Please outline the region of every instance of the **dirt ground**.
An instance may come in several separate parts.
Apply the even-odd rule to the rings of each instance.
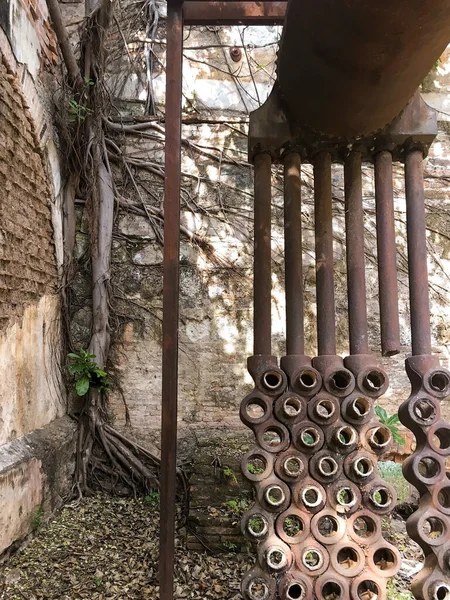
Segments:
[[[152,500],[121,499],[98,496],[64,508],[54,520],[46,525],[35,524],[37,531],[31,540],[0,567],[0,600],[75,600],[79,599],[102,600],[157,600],[159,596],[157,583],[158,547],[158,511]],[[176,600],[189,599],[240,600],[240,579],[253,561],[251,554],[228,553],[212,556],[205,552],[186,551],[182,536],[177,540],[176,563]],[[414,564],[421,560],[421,552],[418,546],[407,538],[403,520],[384,520],[385,535],[398,547],[409,564]],[[400,574],[389,585],[388,600],[410,600],[413,596],[408,592],[409,578]]]

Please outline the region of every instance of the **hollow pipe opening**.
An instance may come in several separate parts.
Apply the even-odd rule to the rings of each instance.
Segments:
[[[312,571],[320,570],[324,563],[324,558],[322,552],[315,548],[307,548],[302,555],[302,563],[307,570]]]
[[[265,581],[261,578],[257,578],[250,581],[247,588],[247,594],[250,600],[268,600],[270,591]]]
[[[363,418],[367,416],[370,411],[371,405],[368,399],[362,396],[359,396],[352,401],[349,407],[349,409],[355,418]]]
[[[283,403],[283,413],[286,418],[292,419],[298,416],[301,412],[302,408],[302,404],[299,398],[291,396],[285,399]]]
[[[335,414],[336,410],[335,406],[331,400],[327,399],[320,399],[316,404],[314,408],[314,412],[317,417],[321,419],[325,420],[329,419]]]
[[[325,477],[331,477],[337,473],[339,466],[335,459],[331,455],[326,457],[322,457],[318,462],[318,469],[321,474]]]
[[[378,584],[372,580],[362,580],[358,585],[357,590],[357,594],[358,600],[378,600],[381,596],[381,592],[380,588]]]
[[[262,381],[265,388],[270,391],[275,391],[281,387],[283,383],[283,379],[280,373],[273,370],[271,370],[264,373]]]
[[[384,373],[380,370],[375,369],[370,371],[364,376],[363,381],[363,385],[365,389],[369,392],[379,392],[384,386],[386,381],[386,377]]]
[[[352,488],[348,487],[342,487],[336,491],[336,503],[345,508],[350,508],[354,506],[357,502],[357,498]]]
[[[393,499],[392,495],[389,489],[381,486],[375,488],[370,492],[369,497],[371,501],[374,506],[381,509],[385,509],[391,506]]]
[[[317,522],[317,528],[318,532],[322,537],[327,538],[333,538],[338,534],[339,530],[339,524],[337,520],[334,516],[330,515],[324,515],[319,518]]]
[[[425,424],[432,422],[436,418],[437,412],[436,407],[433,400],[426,398],[420,398],[416,400],[413,406],[413,411],[416,417]]]
[[[311,427],[307,427],[302,429],[300,433],[300,440],[301,445],[308,449],[312,449],[320,444],[321,439],[317,429]]]
[[[306,595],[306,590],[304,586],[297,582],[289,585],[287,589],[286,596],[287,600],[303,600]]]
[[[285,502],[286,498],[285,494],[282,488],[278,485],[274,484],[275,485],[269,485],[264,492],[264,497],[267,503],[271,506],[276,507],[281,506]]]
[[[343,449],[347,449],[353,446],[357,441],[357,433],[355,429],[349,425],[345,425],[338,428],[334,433],[333,439],[335,443],[338,447]]]
[[[442,371],[436,371],[430,375],[429,382],[431,389],[437,392],[444,393],[449,390],[450,384],[450,377],[446,372]]]
[[[302,473],[304,469],[304,465],[302,460],[298,457],[294,456],[290,456],[285,459],[282,464],[282,467],[285,474],[290,477],[298,477]]]
[[[284,517],[283,522],[283,531],[288,537],[292,539],[302,534],[304,530],[304,524],[301,518],[294,514],[289,514],[288,516]]]
[[[298,386],[301,390],[305,391],[309,391],[313,389],[317,385],[318,381],[317,374],[316,372],[311,370],[306,369],[300,373],[297,378]]]
[[[388,427],[382,425],[371,430],[369,437],[369,445],[375,450],[379,451],[384,449],[388,447],[392,440],[392,434]]]
[[[315,486],[309,485],[304,487],[301,492],[301,499],[304,505],[309,508],[315,508],[321,504],[323,500],[323,496],[321,490]]]
[[[339,600],[343,595],[343,590],[340,584],[333,581],[329,581],[322,586],[321,592],[324,599],[329,600]]]
[[[397,566],[399,561],[397,556],[391,549],[386,547],[383,547],[376,550],[373,555],[373,562],[376,568],[382,571],[389,571]]]
[[[352,376],[350,372],[345,370],[339,370],[332,374],[330,378],[329,384],[332,389],[337,392],[344,392],[351,386],[352,382]]]
[[[441,582],[434,586],[433,595],[433,600],[450,600],[450,587],[447,583]]]
[[[352,466],[355,474],[358,478],[367,478],[371,476],[374,471],[374,468],[371,460],[367,457],[359,457],[355,459]]]
[[[268,568],[274,571],[280,571],[286,568],[288,564],[288,558],[284,550],[276,546],[273,546],[268,549],[266,553],[266,561]]]
[[[260,539],[264,537],[268,532],[269,524],[267,520],[263,515],[259,514],[252,514],[248,520],[246,528],[249,534],[256,539]]]

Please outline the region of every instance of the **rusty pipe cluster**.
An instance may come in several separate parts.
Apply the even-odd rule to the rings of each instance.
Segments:
[[[450,372],[440,366],[438,358],[431,355],[431,333],[430,329],[423,174],[423,155],[419,148],[408,153],[405,164],[407,217],[408,252],[412,341],[412,356],[406,359],[406,371],[411,383],[411,396],[400,405],[399,414],[401,422],[414,433],[416,441],[415,452],[403,463],[403,472],[406,479],[418,489],[420,495],[419,508],[407,521],[408,535],[421,546],[425,555],[425,566],[413,580],[412,590],[417,600],[438,600],[450,597],[450,479],[446,465],[450,452],[450,426],[440,417],[440,402],[450,395]]]
[[[324,149],[313,158],[314,169],[318,356],[312,359],[304,355],[301,226],[301,159],[298,152],[290,151],[283,156],[285,183],[285,241],[287,352],[278,365],[276,357],[271,355],[270,330],[270,247],[270,177],[271,157],[267,152],[257,155],[255,161],[255,310],[254,321],[255,355],[248,359],[248,368],[256,387],[241,403],[240,418],[255,434],[256,446],[242,458],[242,471],[255,487],[256,503],[242,518],[242,532],[257,544],[257,565],[244,576],[241,590],[246,600],[333,598],[360,600],[386,598],[386,582],[399,568],[400,556],[396,548],[382,538],[381,517],[391,511],[396,501],[395,490],[379,477],[376,458],[388,450],[393,440],[390,430],[374,414],[373,403],[388,389],[388,377],[368,352],[365,283],[361,171],[362,154],[354,148],[344,161],[347,241],[347,272],[350,330],[350,355],[344,359],[336,355],[331,180],[332,155]],[[389,204],[389,195],[383,188],[377,196]],[[398,340],[389,340],[389,351],[398,350]],[[398,310],[387,318],[398,319]]]

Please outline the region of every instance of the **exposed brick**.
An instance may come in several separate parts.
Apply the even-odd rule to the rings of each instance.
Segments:
[[[0,331],[4,330],[8,324],[22,316],[25,306],[38,300],[45,294],[55,290],[56,282],[56,269],[51,220],[49,183],[41,157],[36,151],[36,136],[25,110],[25,104],[19,90],[19,84],[15,77],[7,73],[6,67],[0,63],[0,152],[0,184],[2,192],[0,196],[0,292],[1,298]]]

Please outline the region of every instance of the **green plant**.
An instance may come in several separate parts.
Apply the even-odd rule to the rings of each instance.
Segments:
[[[98,389],[103,392],[107,390],[109,383],[107,373],[100,368],[95,361],[95,354],[90,354],[85,349],[80,349],[79,353],[69,353],[68,356],[70,363],[67,368],[69,372],[75,379],[75,390],[78,396],[84,396],[88,391],[90,387]]]
[[[289,516],[284,519],[283,524],[283,529],[286,534],[290,537],[294,537],[299,534],[302,530],[302,525],[300,520],[295,516]]]
[[[411,494],[411,490],[410,486],[403,476],[402,469],[402,465],[391,461],[380,461],[378,464],[379,473],[382,479],[394,487],[397,494],[397,502],[399,503],[407,501]]]
[[[251,501],[245,498],[239,499],[232,499],[224,502],[222,505],[225,509],[233,515],[239,517],[250,507]]]
[[[222,470],[224,478],[230,481],[232,485],[239,486],[238,481],[236,476],[234,472],[230,467],[226,466]]]
[[[153,507],[155,507],[159,506],[160,502],[160,493],[157,491],[153,491],[144,497],[144,501],[149,504]]]
[[[230,511],[231,512],[238,512],[239,510],[239,505],[237,500],[229,500],[223,503],[223,507]]]
[[[264,530],[265,524],[262,518],[260,517],[252,517],[249,521],[249,527],[252,532],[256,534],[260,533]]]
[[[411,592],[407,591],[398,591],[396,587],[395,583],[393,579],[387,581],[387,598],[390,600],[413,600],[413,596]]]
[[[69,114],[69,118],[72,120],[84,121],[88,115],[92,114],[93,111],[86,106],[79,104],[76,100],[72,99],[69,102],[68,110]]]
[[[41,504],[37,504],[33,510],[31,514],[31,528],[33,532],[37,531],[40,527],[42,524],[43,512],[43,508]]]
[[[249,473],[256,475],[261,474],[265,471],[265,467],[262,465],[255,464],[256,460],[255,462],[248,462],[247,465],[247,469]]]
[[[224,541],[223,544],[222,544],[225,549],[231,552],[236,552],[238,549],[238,547],[236,543]]]
[[[375,412],[379,419],[381,424],[385,425],[390,431],[395,442],[400,445],[405,445],[405,440],[401,434],[398,426],[399,420],[398,414],[395,414],[389,417],[385,409],[378,405],[375,408]]]

